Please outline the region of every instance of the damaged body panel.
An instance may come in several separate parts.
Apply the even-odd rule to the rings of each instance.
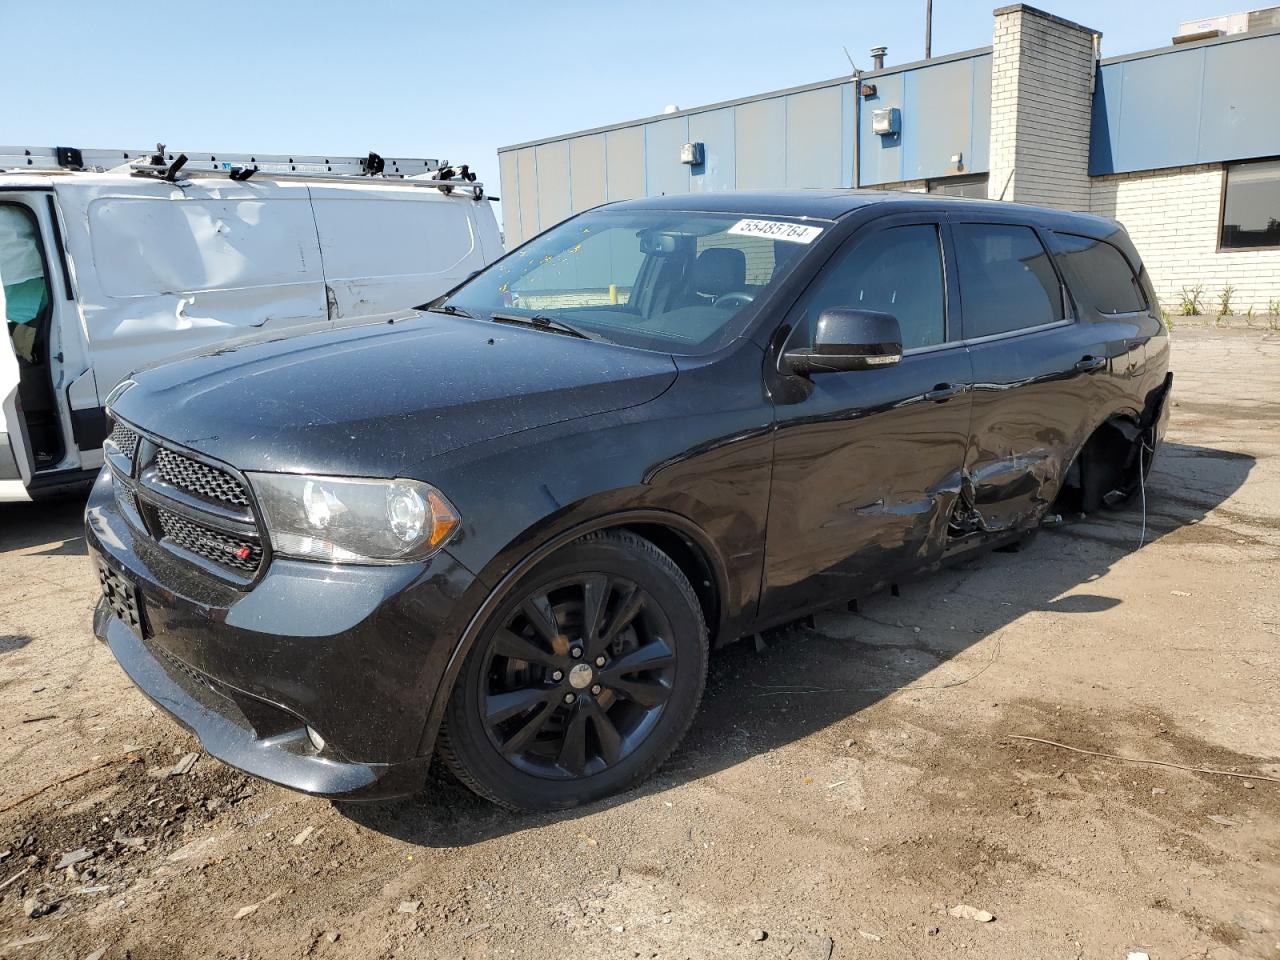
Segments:
[[[353,186],[330,179],[204,176],[174,181],[119,172],[0,173],[0,260],[24,304],[34,296],[24,288],[42,280],[45,286],[38,315],[20,306],[10,311],[11,341],[22,369],[19,377],[0,372],[0,394],[13,379],[21,380],[31,463],[21,479],[0,486],[0,499],[26,499],[31,491],[89,479],[103,461],[106,397],[129,373],[184,354],[209,349],[247,337],[275,337],[374,321],[394,316],[436,297],[502,254],[500,240],[491,205],[470,191],[451,195],[411,181],[363,177]]]
[[[1123,502],[1151,462],[1168,414],[1168,340],[1140,261],[1115,223],[1079,214],[910,194],[800,191],[657,197],[604,206],[562,222],[423,309],[379,325],[255,339],[143,371],[110,405],[116,436],[86,513],[88,546],[105,588],[94,627],[135,682],[196,733],[215,757],[289,787],[352,799],[411,791],[436,748],[469,787],[508,806],[556,810],[632,786],[660,764],[692,721],[710,649],[741,636],[870,593],[971,551],[1020,541],[1068,494],[1086,506]]]

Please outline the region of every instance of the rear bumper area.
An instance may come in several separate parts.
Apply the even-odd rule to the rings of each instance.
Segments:
[[[470,573],[444,551],[425,563],[379,567],[334,566],[276,558],[251,590],[221,582],[137,529],[116,504],[109,471],[104,470],[90,495],[85,524],[90,557],[114,595],[101,599],[94,616],[94,633],[107,644],[130,678],[149,698],[197,736],[209,754],[245,772],[299,791],[341,799],[362,800],[409,794],[421,788],[431,749],[421,744],[431,700],[468,615],[472,591],[480,588]],[[323,740],[319,750],[308,726]]]

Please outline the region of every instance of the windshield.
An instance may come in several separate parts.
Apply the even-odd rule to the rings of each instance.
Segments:
[[[786,275],[829,223],[655,210],[631,211],[605,209],[581,215],[545,232],[462,287],[436,309],[455,309],[479,318],[537,318],[550,330],[549,320],[596,339],[680,354],[709,353],[740,333],[738,319],[750,303]]]

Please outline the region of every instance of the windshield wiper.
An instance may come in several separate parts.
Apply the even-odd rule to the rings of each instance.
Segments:
[[[554,318],[538,315],[531,316],[499,313],[491,313],[491,319],[495,322],[529,326],[555,333],[590,340],[595,338],[581,330]]]
[[[471,319],[476,319],[473,315],[467,311],[459,307],[449,304],[426,307],[428,312],[434,312]]]

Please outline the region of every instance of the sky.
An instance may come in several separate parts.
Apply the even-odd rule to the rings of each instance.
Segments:
[[[135,149],[162,142],[175,150],[424,157],[469,163],[498,193],[497,147],[657,114],[668,104],[690,107],[849,74],[844,46],[860,69],[870,69],[869,47],[885,44],[890,65],[922,58],[925,0],[792,0],[786,4],[724,0],[561,0],[456,3],[260,0],[256,3],[133,4],[92,0],[0,0],[0,33],[9,91],[0,107],[0,144]],[[1041,0],[1038,6],[1101,31],[1104,57],[1167,45],[1180,21],[1256,7],[1242,0]],[[934,0],[933,51],[935,56],[991,44],[993,0]]]

